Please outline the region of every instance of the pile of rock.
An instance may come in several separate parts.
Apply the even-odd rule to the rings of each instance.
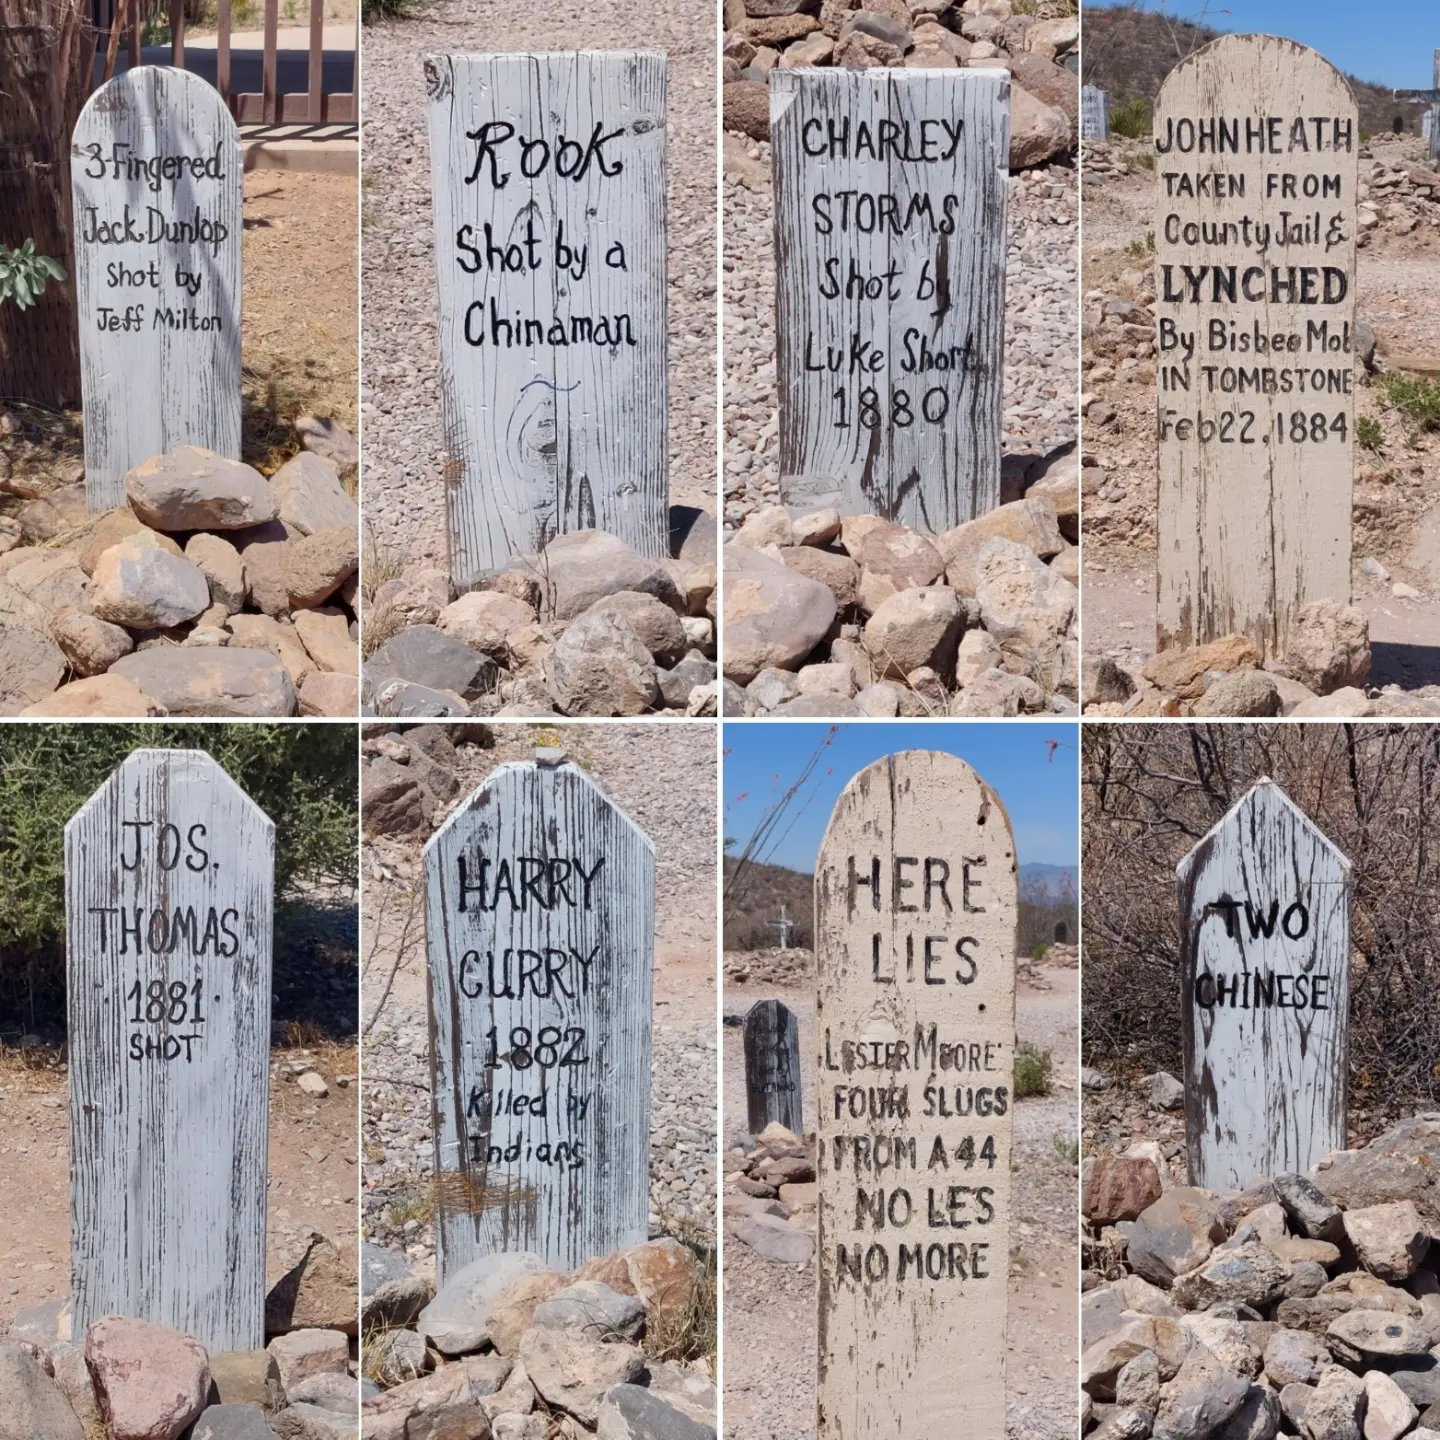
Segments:
[[[1082,1189],[1087,1267],[1082,1273],[1082,1406],[1084,1428],[1097,1438],[1267,1440],[1279,1434],[1314,1440],[1433,1440],[1440,1435],[1440,1286],[1431,1240],[1440,1216],[1440,1114],[1404,1120],[1364,1148],[1326,1156],[1310,1175],[1283,1174],[1234,1194],[1172,1184],[1148,1157],[1101,1154],[1085,1162]]]
[[[1403,236],[1425,227],[1440,230],[1440,172],[1428,165],[1398,160],[1387,163],[1379,158],[1371,160],[1367,151],[1362,150],[1358,191],[1357,224],[1357,245],[1364,247],[1378,236]]]
[[[815,978],[814,951],[803,948],[778,948],[755,951],[726,951],[724,955],[724,977],[728,983],[786,986],[799,984]]]
[[[1440,686],[1407,691],[1392,685],[1369,695],[1364,688],[1371,662],[1367,616],[1358,609],[1331,599],[1307,603],[1298,613],[1285,659],[1266,661],[1255,643],[1237,633],[1195,648],[1162,651],[1137,664],[1123,664],[1106,656],[1085,658],[1082,685],[1086,715],[1145,717],[1285,716],[1304,717],[1407,717],[1440,713]]]
[[[1072,149],[1079,122],[1077,76],[1064,59],[1074,60],[1080,34],[1076,17],[1041,18],[1032,7],[1021,15],[1009,0],[733,0],[726,0],[723,51],[723,127],[760,140],[769,139],[768,77],[776,69],[827,65],[845,68],[1004,68],[1012,74],[1009,167],[1020,170]]]
[[[244,717],[353,716],[358,712],[358,656],[354,628],[358,563],[358,513],[334,463],[354,450],[353,441],[335,422],[301,421],[307,447],[267,479],[250,466],[191,446],[148,459],[125,475],[126,505],[98,516],[86,515],[84,483],[74,483],[30,499],[0,521],[0,715],[136,718],[155,715]]]
[[[354,1267],[330,1241],[316,1235],[304,1259],[271,1292],[266,1305],[267,1349],[210,1353],[194,1338],[142,1320],[110,1315],[90,1325],[82,1337],[73,1335],[68,1302],[44,1305],[21,1314],[0,1346],[0,1435],[50,1440],[223,1440],[358,1440],[359,1391]]]
[[[1058,460],[1017,499],[933,539],[871,515],[841,517],[833,508],[792,519],[784,506],[773,506],[750,515],[724,550],[726,597],[724,620],[724,714],[835,717],[1011,716],[1025,712],[1074,713],[1078,679],[1078,493],[1073,458]]]
[[[749,1148],[736,1144],[727,1152],[725,1180],[728,1192],[723,1203],[726,1233],[767,1261],[798,1266],[808,1265],[814,1256],[818,1201],[815,1135],[801,1138],[777,1122],[769,1125]]]
[[[643,1342],[681,1346],[683,1333],[706,1303],[702,1265],[685,1246],[666,1238],[589,1261],[568,1276],[547,1268],[538,1256],[522,1252],[483,1257],[460,1269],[437,1292],[400,1257],[367,1244],[361,1257],[365,1389],[362,1423],[365,1440],[411,1440],[417,1436],[463,1436],[483,1440],[573,1440],[597,1434],[605,1440],[715,1440],[716,1391],[707,1362],[685,1364],[648,1358]]]
[[[538,554],[518,556],[457,599],[444,571],[424,570],[379,584],[365,611],[364,714],[387,716],[633,716],[657,710],[699,716],[716,714],[715,626],[716,553],[713,516],[696,511],[673,559],[650,559],[606,531],[588,530],[557,536]]]
[[[461,744],[490,745],[489,727],[479,724],[447,726],[428,724],[376,731],[378,727],[366,727],[362,733],[361,805],[364,829],[369,835],[418,833],[426,836],[444,820],[462,789],[455,746]]]

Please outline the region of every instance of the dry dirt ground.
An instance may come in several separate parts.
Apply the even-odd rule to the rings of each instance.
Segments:
[[[457,746],[460,804],[496,766],[507,761],[533,759],[537,744],[560,745],[652,839],[657,849],[651,1152],[652,1228],[703,1244],[713,1243],[715,1203],[716,733],[713,725],[502,725],[492,725],[493,747]],[[367,1239],[375,1236],[375,1220],[395,1224],[401,1204],[416,1220],[406,1249],[422,1265],[434,1255],[433,1204],[427,1199],[432,1158],[424,928],[411,899],[420,892],[420,845],[428,836],[369,838],[362,859],[366,932],[361,1005],[364,1053],[364,1214]],[[676,1137],[684,1138],[704,1162],[675,1167]],[[676,1178],[685,1180],[684,1214],[668,1209]],[[454,807],[446,806],[434,817],[437,827]]]
[[[302,412],[340,419],[353,432],[357,427],[359,298],[358,289],[359,190],[354,176],[254,170],[245,177],[242,334],[246,422],[245,459],[275,462],[262,445],[299,448],[287,424]]]
[[[306,413],[337,418],[353,431],[358,421],[358,189],[355,177],[256,170],[244,177],[242,284],[242,458],[269,474],[301,447],[291,422]],[[26,493],[18,498],[0,497],[0,514],[12,510],[29,497],[82,479],[84,446],[80,411],[53,413],[35,406],[11,403],[5,407],[19,425],[15,434],[0,433],[0,455],[9,461],[11,476]]]
[[[354,1253],[357,1242],[358,1056],[353,1044],[272,1050],[266,1279],[271,1286],[302,1256],[311,1231],[323,1233],[343,1252]],[[69,1261],[68,1099],[65,1067],[54,1051],[6,1051],[0,1061],[0,1100],[7,1120],[0,1141],[0,1333],[7,1331],[21,1310],[64,1296],[68,1289]],[[303,1061],[315,1064],[327,1082],[330,1094],[320,1100],[307,1097],[294,1084],[293,1067]]]
[[[1050,1096],[1019,1101],[1013,1131],[1014,1185],[1008,1321],[1007,1434],[1014,1440],[1059,1440],[1076,1432],[1075,1359],[1078,1352],[1077,1240],[1078,1171],[1074,1159],[1078,1133],[1078,971],[1040,965],[1038,971],[1048,990],[1017,985],[1016,1018],[1018,1040],[1052,1050],[1055,1084]],[[802,1269],[765,1261],[728,1235],[723,1245],[724,1411],[726,1440],[813,1440],[816,1306],[814,1263]],[[725,1017],[740,1017],[762,998],[779,998],[798,1015],[802,1057],[815,1053],[813,974],[792,986],[725,985]],[[747,1142],[742,1030],[727,1024],[722,1044],[724,1145]],[[807,1130],[814,1130],[813,1091],[803,1093]]]
[[[1415,433],[1399,412],[1386,407],[1372,382],[1359,385],[1355,414],[1378,419],[1384,435],[1379,455],[1357,447],[1353,518],[1353,602],[1369,616],[1373,655],[1371,686],[1396,683],[1408,690],[1440,682],[1440,435]],[[1090,376],[1095,357],[1086,345],[1082,360],[1083,421],[1083,646],[1087,656],[1109,655],[1124,664],[1139,663],[1154,652],[1157,478],[1153,362],[1144,360],[1124,375],[1095,383]],[[1357,316],[1374,326],[1380,358],[1423,357],[1440,367],[1440,231],[1423,224],[1408,236],[1380,235],[1358,250]],[[1142,163],[1150,148],[1137,143],[1122,147],[1135,158],[1127,177],[1083,184],[1082,304],[1087,312],[1103,297],[1139,298],[1135,280],[1150,270],[1143,244],[1154,227],[1154,176]],[[1422,145],[1415,137],[1375,138],[1361,154],[1362,176],[1370,167],[1365,155],[1388,164],[1422,162]],[[1368,557],[1379,560],[1391,576],[1388,581],[1368,578],[1358,567]],[[1391,591],[1397,581],[1420,590],[1420,599],[1396,598]],[[1096,424],[1096,400],[1115,411],[1114,419]]]

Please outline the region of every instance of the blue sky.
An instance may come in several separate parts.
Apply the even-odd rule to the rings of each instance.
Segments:
[[[1222,32],[1265,33],[1287,37],[1313,48],[1341,70],[1363,81],[1394,88],[1430,88],[1432,81],[1432,54],[1440,45],[1440,7],[1431,0],[1368,0],[1358,7],[1353,0],[1249,0],[1233,0],[1212,4],[1187,0],[1158,5],[1147,2],[1146,10],[1159,10],[1173,18],[1204,24]]]
[[[835,737],[775,832],[790,830],[774,849],[757,859],[811,873],[832,808],[848,780],[872,761],[903,749],[935,749],[964,758],[1002,798],[1014,828],[1020,864],[1049,863],[1076,870],[1078,863],[1078,743],[1075,723],[872,723],[835,726]],[[766,810],[787,790],[832,727],[823,724],[753,723],[725,725],[723,784],[726,836],[737,838],[739,852]]]

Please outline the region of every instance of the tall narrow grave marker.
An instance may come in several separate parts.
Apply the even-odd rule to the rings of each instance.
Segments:
[[[144,66],[115,77],[91,96],[74,127],[71,164],[75,262],[84,414],[87,509],[94,513],[125,504],[123,477],[134,465],[177,446],[197,445],[238,460],[241,441],[241,329],[242,167],[237,127],[218,91],[197,76],[171,67]]]
[[[1264,779],[1245,794],[1178,866],[1187,1138],[1191,1183],[1215,1190],[1239,1190],[1256,1178],[1308,1170],[1323,1154],[1346,1145],[1349,923],[1348,861],[1273,782]]]
[[[799,1136],[804,1130],[800,1072],[798,1023],[795,1014],[779,1000],[769,999],[757,1003],[746,1013],[744,1025],[744,1049],[749,1133],[759,1136],[771,1122],[777,1122]]]
[[[668,555],[665,107],[665,57],[657,52],[439,56],[426,60],[442,370],[442,410],[449,453],[448,507],[453,574],[462,587],[561,533],[596,527],[617,535],[646,556]]]
[[[654,885],[654,850],[649,840],[578,767],[525,762],[501,765],[454,813],[424,851],[438,1207],[438,1258],[442,1278],[484,1254],[530,1250],[566,1273],[592,1257],[645,1241],[648,1228]]]
[[[781,487],[786,503],[805,509],[836,505],[844,514],[874,514],[933,536],[999,505],[1010,85],[1008,72],[991,70],[800,69],[775,70],[770,85],[774,161]]]
[[[1092,85],[1085,85],[1080,90],[1080,132],[1082,140],[1105,140],[1109,139],[1108,116],[1108,94]]]
[[[193,1335],[211,1351],[253,1350],[264,1345],[265,1237],[274,825],[208,754],[188,751],[136,750],[65,826],[65,852],[70,1073],[72,1290],[75,1334],[109,1313],[139,1318]]]
[[[829,822],[816,875],[819,1342],[817,1440],[1001,1440],[1005,1433],[1005,1357],[1010,1214],[1017,870],[1010,823],[998,798],[966,763],[948,754],[910,750],[871,764],[848,783]]]
[[[1284,656],[1296,613],[1312,599],[1350,600],[1355,368],[1355,254],[1358,127],[1356,104],[1343,75],[1316,53],[1285,38],[1231,35],[1219,38],[1176,66],[1162,84],[1155,111],[1159,576],[1157,646],[1192,647],[1234,632],[1245,633],[1270,656]]]

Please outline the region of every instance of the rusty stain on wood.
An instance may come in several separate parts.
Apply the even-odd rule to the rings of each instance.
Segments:
[[[1296,612],[1313,599],[1350,600],[1355,371],[1355,261],[1358,125],[1356,103],[1342,74],[1312,50],[1277,36],[1232,35],[1219,38],[1175,66],[1161,86],[1155,109],[1156,176],[1157,418],[1159,465],[1157,648],[1192,647],[1235,632],[1246,634],[1270,656],[1284,657]]]
[[[795,69],[773,71],[769,84],[773,141],[781,491],[786,503],[804,510],[836,505],[843,514],[873,514],[934,536],[998,506],[1000,490],[1010,76],[1002,70]]]
[[[645,1241],[648,1234],[654,895],[654,850],[647,838],[578,767],[527,762],[500,765],[426,844],[424,861],[437,1187],[437,1249],[441,1279],[483,1254],[531,1250],[567,1273],[591,1257]]]
[[[819,1345],[816,1436],[827,1440],[1004,1440],[1014,1055],[1014,968],[1018,903],[1016,855],[1009,820],[998,798],[966,763],[950,754],[908,750],[873,763],[849,781],[832,814],[816,869]]]
[[[109,1313],[136,1317],[192,1335],[213,1352],[263,1347],[274,825],[209,755],[191,751],[136,750],[71,819],[65,829],[66,931],[70,1067],[71,1259],[75,1334]]]
[[[1345,1147],[1348,1073],[1349,862],[1272,780],[1264,779],[1251,788],[1177,866],[1181,935],[1182,1016],[1185,1054],[1187,1152],[1192,1183],[1216,1190],[1241,1190],[1257,1177],[1308,1171],[1325,1153]]]
[[[112,79],[92,95],[75,126],[71,155],[75,266],[84,412],[86,508],[93,514],[125,504],[123,477],[136,464],[181,445],[198,445],[235,460],[240,457],[242,174],[238,130],[217,90],[196,75],[166,67],[142,66]]]
[[[562,533],[599,527],[654,558],[668,555],[667,299],[664,54],[638,51],[431,57],[426,60],[447,467],[460,475],[447,489],[452,575],[460,588]]]

